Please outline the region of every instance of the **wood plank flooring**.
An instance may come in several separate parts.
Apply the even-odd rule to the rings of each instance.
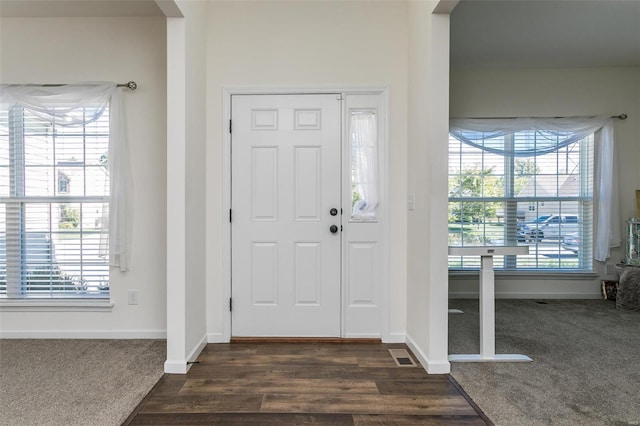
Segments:
[[[389,353],[390,348],[408,348],[402,344],[343,343],[233,343],[208,345],[186,375],[165,375],[127,420],[124,425],[305,425],[484,425],[492,423],[467,399],[450,375],[428,375],[415,359],[417,367],[398,367]]]

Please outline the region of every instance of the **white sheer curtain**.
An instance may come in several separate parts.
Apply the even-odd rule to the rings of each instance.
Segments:
[[[353,188],[359,199],[353,203],[351,218],[357,220],[375,220],[378,202],[377,185],[377,122],[375,113],[371,111],[354,111],[351,115],[350,131],[351,139],[352,182]]]
[[[43,120],[56,123],[57,126],[82,126],[97,120],[104,112],[110,106],[110,123],[108,159],[110,190],[108,235],[109,241],[109,261],[111,266],[119,267],[123,271],[129,270],[130,260],[132,203],[131,202],[132,180],[129,162],[128,150],[120,92],[115,83],[107,82],[85,83],[48,87],[29,85],[0,85],[0,103],[21,106]]]
[[[597,220],[595,232],[594,259],[604,262],[609,256],[611,247],[619,246],[621,242],[618,195],[618,183],[615,165],[615,149],[613,125],[613,119],[609,117],[580,117],[576,118],[521,118],[499,119],[469,119],[459,118],[450,120],[450,133],[459,140],[478,148],[499,155],[505,154],[524,157],[543,155],[573,143],[601,130],[596,138],[596,151],[595,162],[596,178],[595,187],[597,198]],[[513,152],[505,150],[504,144],[499,138],[507,134],[527,130],[536,132],[542,137],[536,138],[535,145],[518,144]],[[543,142],[548,138],[548,143]]]

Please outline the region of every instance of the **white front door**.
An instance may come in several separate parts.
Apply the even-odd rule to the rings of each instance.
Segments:
[[[337,94],[317,95],[233,95],[231,99],[232,217],[231,231],[232,255],[232,336],[339,337],[341,332],[341,100]]]

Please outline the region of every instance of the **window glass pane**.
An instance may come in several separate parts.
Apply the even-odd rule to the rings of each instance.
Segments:
[[[500,260],[494,258],[494,266],[498,269],[581,270],[592,271],[593,136],[562,146],[564,135],[555,135],[551,132],[527,131],[505,136],[502,140],[495,139],[482,141],[480,133],[476,146],[471,146],[450,136],[449,154],[449,246],[499,245],[528,245],[530,254],[522,256],[507,256]],[[472,257],[449,256],[450,269],[479,268],[479,260]],[[514,148],[532,150],[530,155],[514,156]],[[484,147],[505,149],[501,154]]]
[[[0,205],[0,293],[5,297],[109,297],[108,236],[108,207],[109,185],[107,159],[109,133],[108,111],[95,121],[84,126],[66,127],[44,121],[18,107],[0,109],[0,195],[7,198]]]
[[[55,155],[57,164],[84,164],[84,138],[82,134],[75,135],[71,132],[78,130],[73,128],[66,128],[58,127],[56,129],[55,142]]]
[[[18,144],[22,143],[24,147],[24,164],[30,166],[50,166],[54,164],[53,129],[50,123],[45,122],[25,111],[21,118],[18,113],[13,113],[17,120],[22,119],[22,122],[17,121],[13,123],[15,135],[15,143]],[[22,130],[22,135],[18,130]],[[20,136],[24,138],[20,141]]]
[[[351,159],[351,177],[352,199],[351,220],[377,220],[378,195],[377,182],[377,121],[375,111],[351,111],[350,125]]]
[[[0,104],[0,197],[4,197],[9,196],[9,186],[10,182],[9,165],[9,141],[8,118],[8,113],[7,108]]]
[[[10,172],[9,167],[0,165],[0,197],[8,197],[9,195]],[[0,147],[1,152],[1,146]],[[0,143],[1,144],[1,140]]]
[[[23,276],[25,283],[23,290],[33,295],[42,296],[67,291],[67,295],[90,295],[95,296],[108,295],[108,290],[107,227],[106,218],[108,214],[106,206],[101,203],[30,203],[25,206],[25,232],[23,236],[24,246],[22,258],[25,265]]]
[[[106,167],[108,154],[109,134],[109,112],[107,109],[103,114],[100,119],[91,123],[86,126],[85,143],[85,163],[89,166],[101,165]]]
[[[86,184],[86,196],[108,196],[110,191],[109,186],[109,178],[107,166],[97,165],[95,166],[86,166],[84,169]],[[70,187],[70,193],[74,194],[75,189],[72,184]]]
[[[0,203],[0,294],[6,294],[6,267],[7,263],[6,252],[6,210],[4,204]]]
[[[24,194],[27,196],[53,196],[54,194],[55,171],[53,167],[35,166],[24,166]]]

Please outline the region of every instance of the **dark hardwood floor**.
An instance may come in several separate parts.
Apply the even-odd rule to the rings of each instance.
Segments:
[[[449,375],[429,375],[420,367],[399,367],[388,352],[390,348],[408,348],[404,345],[359,343],[233,343],[208,345],[186,375],[165,375],[127,420],[124,425],[194,425],[203,424],[226,425],[441,425],[483,425],[491,423],[466,397]]]

